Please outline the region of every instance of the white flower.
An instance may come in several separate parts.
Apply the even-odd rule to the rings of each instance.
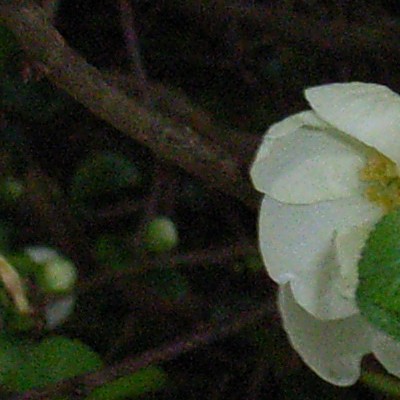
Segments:
[[[389,372],[400,377],[400,344],[370,325],[359,313],[355,299],[355,292],[358,282],[357,263],[363,246],[370,230],[389,208],[400,205],[400,180],[397,175],[400,170],[400,97],[384,86],[362,83],[327,84],[306,90],[305,96],[312,109],[289,117],[271,127],[265,136],[251,170],[254,186],[265,194],[260,211],[259,228],[260,246],[265,265],[271,278],[279,284],[279,305],[284,327],[294,348],[308,365],[322,378],[334,384],[344,386],[353,384],[359,378],[361,357],[372,351]]]

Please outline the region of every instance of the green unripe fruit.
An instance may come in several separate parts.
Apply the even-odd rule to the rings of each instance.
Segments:
[[[42,290],[48,293],[62,294],[70,292],[73,288],[77,279],[77,271],[75,265],[69,260],[59,255],[57,251],[51,248],[43,246],[36,246],[25,249],[25,252],[36,265],[36,278],[38,283]]]
[[[76,269],[73,263],[60,257],[51,260],[42,265],[38,274],[38,283],[44,291],[51,293],[66,293],[72,290],[77,280],[77,274]]]
[[[144,238],[144,242],[146,249],[152,252],[164,252],[169,251],[178,245],[179,240],[178,237],[178,232],[175,225],[172,220],[167,217],[157,217],[148,224],[146,228]]]
[[[11,176],[8,176],[1,180],[0,185],[0,192],[1,198],[3,203],[10,206],[16,204],[20,200],[24,193],[25,189],[23,182],[20,180]]]

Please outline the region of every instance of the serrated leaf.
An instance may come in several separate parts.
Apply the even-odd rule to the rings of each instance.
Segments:
[[[398,340],[400,340],[400,210],[396,210],[386,215],[379,221],[371,232],[365,246],[360,260],[358,265],[359,283],[356,294],[358,306],[362,315],[373,325]]]

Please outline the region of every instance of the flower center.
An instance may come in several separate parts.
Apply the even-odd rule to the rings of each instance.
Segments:
[[[368,199],[382,207],[386,213],[400,206],[400,178],[397,172],[396,165],[391,160],[379,153],[375,152],[368,157],[366,165],[360,172],[360,179],[368,184],[365,194]]]

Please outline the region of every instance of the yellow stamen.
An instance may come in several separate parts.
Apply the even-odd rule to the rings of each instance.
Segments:
[[[395,164],[391,160],[379,153],[375,152],[369,157],[365,166],[360,172],[360,179],[368,184],[365,194],[368,199],[382,207],[387,213],[395,208],[400,206],[400,178],[397,172]]]

